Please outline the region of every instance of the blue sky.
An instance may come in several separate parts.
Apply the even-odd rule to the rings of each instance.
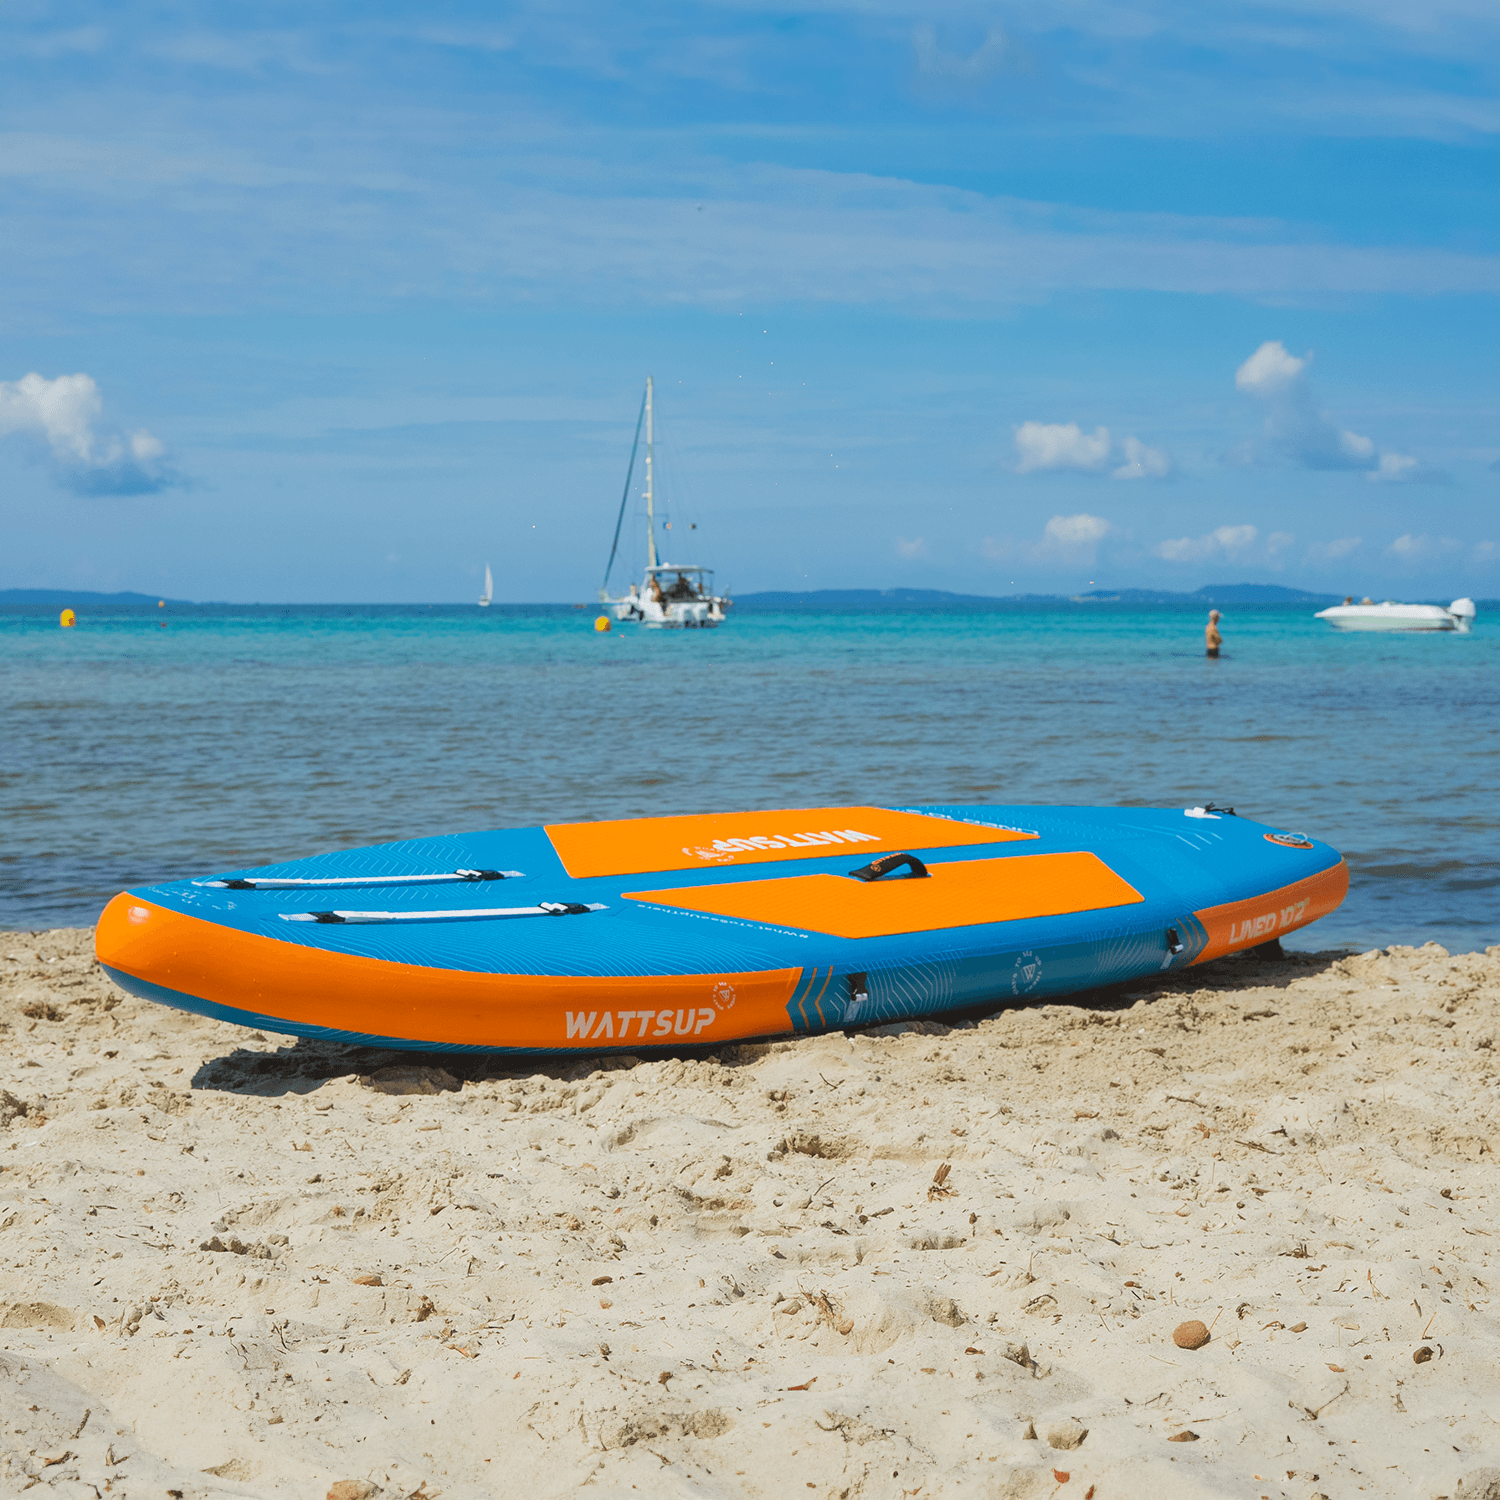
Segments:
[[[105,6],[17,2],[0,10],[0,190],[6,250],[0,332],[0,587],[130,588],[235,600],[467,600],[489,560],[504,600],[587,599],[600,582],[645,373],[659,388],[663,494],[680,537],[734,589],[908,585],[988,593],[1257,580],[1380,595],[1500,594],[1500,172],[1500,9],[1478,0],[1212,5],[1163,0],[1057,4],[694,4]]]

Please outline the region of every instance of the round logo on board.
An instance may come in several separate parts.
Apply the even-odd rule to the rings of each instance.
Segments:
[[[722,982],[714,987],[712,994],[713,1002],[720,1011],[725,1012],[734,1006],[736,996],[733,986],[727,982]]]
[[[1042,962],[1035,952],[1029,950],[1018,954],[1012,976],[1012,989],[1014,994],[1018,995],[1030,992],[1038,985],[1042,972]]]
[[[1314,843],[1302,833],[1271,832],[1264,835],[1265,840],[1281,847],[1301,849],[1313,849]]]

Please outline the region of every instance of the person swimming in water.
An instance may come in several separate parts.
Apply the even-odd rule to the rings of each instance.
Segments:
[[[1219,657],[1223,639],[1217,625],[1221,617],[1219,610],[1211,610],[1205,630],[1206,657],[1215,658]]]

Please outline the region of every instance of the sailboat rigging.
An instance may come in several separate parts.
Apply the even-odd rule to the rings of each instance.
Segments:
[[[492,603],[493,595],[493,580],[490,566],[487,562],[485,569],[485,578],[483,594],[477,602],[480,607],[488,607]]]
[[[694,564],[661,562],[655,532],[654,457],[654,381],[648,376],[635,434],[609,560],[598,598],[612,607],[617,620],[633,621],[655,628],[712,628],[722,623],[731,600],[714,592],[713,569]],[[647,562],[643,584],[631,584],[628,593],[620,597],[609,594],[609,579],[618,551],[621,531],[629,499],[643,425],[646,436],[644,494],[646,504]]]

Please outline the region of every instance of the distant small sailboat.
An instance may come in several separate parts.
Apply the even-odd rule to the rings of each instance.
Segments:
[[[492,603],[493,595],[493,579],[490,565],[486,563],[484,589],[482,596],[476,602],[482,607],[488,607]]]

